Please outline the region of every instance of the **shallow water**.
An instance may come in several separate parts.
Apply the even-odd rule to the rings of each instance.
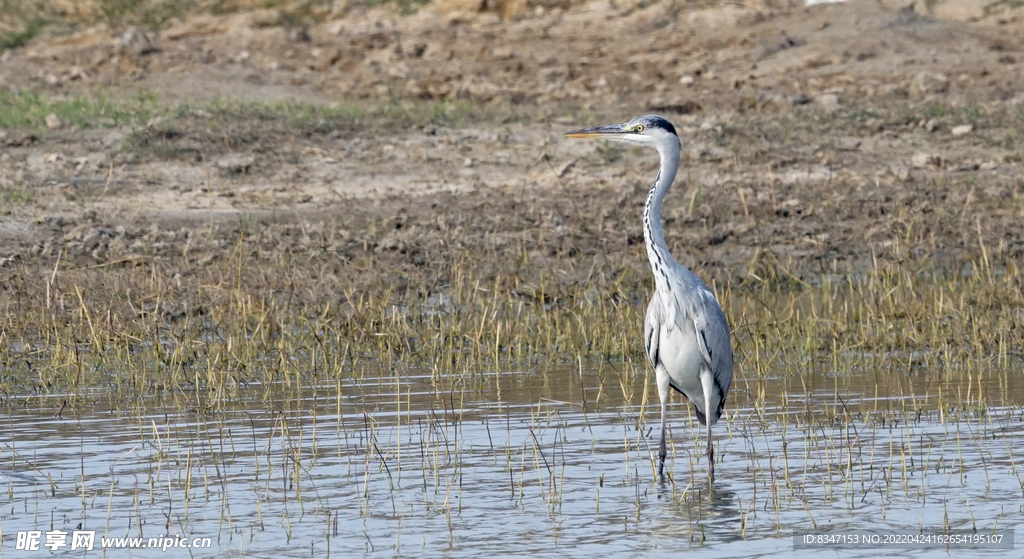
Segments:
[[[126,406],[101,399],[76,403],[54,417],[63,398],[53,397],[53,407],[13,406],[3,432],[0,479],[8,489],[0,504],[4,548],[13,548],[17,531],[88,528],[101,537],[176,534],[212,538],[211,549],[174,550],[174,556],[215,557],[566,556],[640,557],[659,551],[689,550],[703,557],[816,557],[825,547],[793,549],[793,532],[869,530],[875,533],[1015,530],[1024,520],[1024,427],[1021,388],[1010,388],[1013,372],[914,374],[875,371],[840,378],[822,375],[734,382],[727,419],[716,426],[717,477],[713,490],[708,489],[702,434],[687,408],[675,399],[670,409],[672,482],[656,481],[653,460],[659,432],[652,385],[641,375],[607,364],[598,367],[502,372],[451,381],[418,370],[360,371],[340,383],[299,389],[251,386],[230,410],[191,412],[193,395],[179,393]],[[842,552],[845,558],[884,555],[945,556],[956,547],[907,550],[862,545]],[[159,549],[108,550],[116,556],[167,557]],[[990,555],[1018,556],[1006,549]]]

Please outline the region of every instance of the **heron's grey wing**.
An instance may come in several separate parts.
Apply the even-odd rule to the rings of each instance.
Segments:
[[[698,342],[698,346],[705,361],[713,373],[715,381],[722,393],[722,401],[723,405],[731,385],[732,376],[733,358],[728,325],[722,309],[709,291],[704,291],[701,301],[694,307],[693,322]]]
[[[645,319],[645,328],[644,337],[646,354],[648,359],[652,366],[657,368],[661,326],[664,320],[664,308],[660,296],[656,290],[649,304]]]

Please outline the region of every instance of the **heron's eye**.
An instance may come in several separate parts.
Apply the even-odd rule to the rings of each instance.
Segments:
[[[641,133],[643,132],[645,128],[642,124],[638,124],[635,129],[635,130],[637,133]]]

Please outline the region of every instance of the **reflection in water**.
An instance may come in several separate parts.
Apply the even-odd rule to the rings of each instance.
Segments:
[[[772,557],[782,553],[815,557],[817,551],[792,550],[792,531],[864,529],[887,530],[1012,528],[1020,523],[1023,488],[1019,449],[1024,442],[1021,387],[1011,387],[1005,374],[902,377],[896,374],[736,380],[725,428],[716,433],[720,459],[715,487],[708,487],[699,428],[690,411],[678,401],[672,408],[671,482],[659,483],[654,472],[653,387],[645,376],[605,365],[600,368],[498,373],[452,380],[417,371],[363,372],[339,383],[291,392],[285,387],[270,401],[256,388],[233,409],[182,414],[188,403],[151,401],[136,409],[105,401],[77,404],[59,420],[52,409],[11,408],[0,476],[10,489],[0,517],[6,546],[20,529],[94,529],[101,536],[180,534],[214,538],[212,550],[192,550],[195,557],[249,556],[546,556],[638,556],[684,549],[710,557]],[[843,556],[876,556],[879,549],[859,549]],[[167,556],[157,550],[135,550],[133,557]]]

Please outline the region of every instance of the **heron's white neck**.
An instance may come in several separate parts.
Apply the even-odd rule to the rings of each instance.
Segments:
[[[659,291],[664,291],[668,289],[668,270],[675,262],[668,249],[662,229],[662,202],[675,177],[678,168],[680,156],[680,144],[673,136],[672,141],[665,142],[656,146],[661,157],[659,173],[648,194],[643,216],[645,242],[649,260],[656,282]]]

